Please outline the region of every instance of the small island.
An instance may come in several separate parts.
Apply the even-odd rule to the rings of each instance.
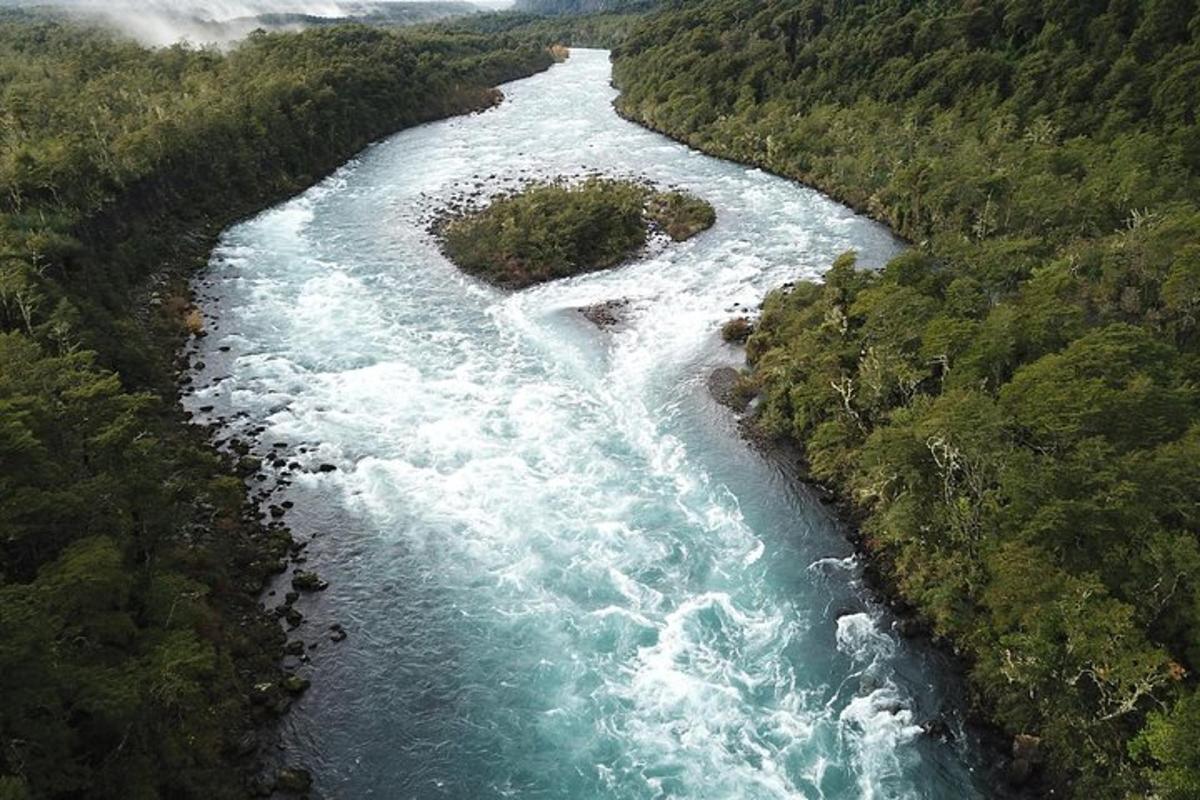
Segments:
[[[645,182],[593,176],[576,184],[563,181],[536,183],[495,199],[483,208],[448,215],[433,225],[446,256],[464,271],[503,288],[518,289],[542,282],[608,268],[626,261],[642,249],[653,234],[659,233],[677,242],[688,239],[715,223],[715,212],[708,202],[682,191],[661,190]]]

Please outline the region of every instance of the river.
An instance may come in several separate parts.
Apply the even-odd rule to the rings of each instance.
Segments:
[[[294,503],[285,520],[307,545],[306,563],[332,585],[298,602],[307,620],[290,635],[318,646],[292,665],[314,683],[282,722],[287,758],[312,767],[321,796],[344,798],[965,798],[985,796],[976,749],[960,728],[949,742],[922,735],[920,723],[959,706],[954,679],[935,652],[894,635],[891,616],[869,599],[844,533],[824,509],[739,439],[731,415],[708,398],[704,381],[714,367],[741,359],[718,335],[719,324],[788,280],[819,277],[838,254],[853,247],[864,264],[879,265],[901,247],[885,229],[806,188],[743,166],[712,159],[622,120],[613,112],[607,52],[576,49],[567,63],[503,87],[507,100],[491,111],[409,129],[373,146],[318,186],[225,232],[195,290],[212,321],[195,357],[205,364],[186,403],[201,421],[222,421],[227,436],[258,433],[258,454],[299,466],[268,471],[273,503]],[[462,276],[440,255],[424,224],[432,208],[463,189],[491,191],[506,180],[594,170],[688,188],[714,204],[719,220],[710,231],[621,268],[507,294]],[[574,309],[627,297],[624,324],[602,332]],[[349,636],[334,643],[327,628],[336,621]]]

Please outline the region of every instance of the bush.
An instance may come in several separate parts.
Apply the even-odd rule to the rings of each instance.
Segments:
[[[435,226],[447,256],[464,271],[507,289],[518,289],[541,282],[616,266],[636,254],[645,244],[652,230],[662,230],[678,242],[711,226],[716,214],[704,200],[678,192],[660,192],[641,182],[594,177],[574,185],[561,182],[533,184],[513,194],[500,197],[482,209],[444,219]]]

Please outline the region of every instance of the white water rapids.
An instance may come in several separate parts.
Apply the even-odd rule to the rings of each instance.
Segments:
[[[738,439],[731,416],[706,396],[705,381],[712,368],[741,358],[718,337],[720,323],[786,281],[817,277],[846,248],[876,266],[900,248],[886,230],[808,189],[752,169],[706,157],[616,117],[606,52],[576,50],[567,63],[504,87],[506,102],[488,112],[409,129],[370,148],[313,190],[228,230],[196,288],[214,322],[197,355],[205,363],[187,403],[202,420],[223,419],[230,435],[262,427],[257,452],[300,467],[267,470],[290,481],[270,501],[295,503],[286,520],[307,546],[307,564],[332,586],[297,603],[308,619],[291,635],[319,645],[297,669],[314,683],[284,721],[288,757],[312,766],[322,796],[352,798],[965,798],[983,796],[968,736],[945,742],[923,735],[919,725],[956,704],[939,657],[894,635],[889,616],[866,598],[850,548],[827,512]],[[715,205],[715,228],[621,268],[506,294],[461,275],[442,257],[421,222],[433,206],[457,192],[516,178],[583,171],[642,177],[693,191]],[[625,324],[603,332],[580,317],[576,307],[628,297]],[[344,642],[328,641],[335,620],[349,632]]]

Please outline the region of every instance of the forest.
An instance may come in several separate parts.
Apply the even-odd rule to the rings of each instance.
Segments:
[[[494,84],[543,69],[553,62],[545,48],[463,33],[379,31],[360,26],[333,27],[296,34],[256,34],[229,52],[182,46],[148,49],[97,29],[0,10],[0,669],[4,690],[0,713],[0,798],[217,798],[246,796],[242,763],[254,755],[253,727],[268,710],[251,704],[258,683],[278,681],[279,628],[257,605],[257,595],[289,541],[261,528],[234,465],[208,445],[203,431],[186,425],[176,401],[175,351],[188,333],[202,333],[202,320],[188,300],[187,274],[206,259],[216,233],[233,221],[316,181],[374,139],[407,125],[486,107],[499,99]]]
[[[269,711],[252,703],[253,686],[278,681],[279,632],[255,599],[288,543],[261,528],[234,465],[183,419],[176,403],[177,345],[203,326],[186,284],[224,226],[311,184],[375,139],[405,126],[497,103],[494,85],[550,66],[550,42],[612,45],[620,113],[701,150],[808,183],[890,226],[913,245],[879,271],[860,268],[849,252],[818,283],[799,282],[770,294],[747,342],[748,382],[762,399],[755,422],[764,434],[800,443],[811,479],[832,488],[861,527],[862,545],[898,600],[965,661],[978,710],[1005,733],[1040,743],[1044,790],[1071,797],[1200,797],[1200,138],[1200,8],[1195,0],[673,0],[652,13],[543,18],[524,13],[481,15],[408,32],[338,25],[299,33],[257,33],[229,52],[182,46],[148,49],[102,30],[0,9],[0,677],[0,798],[242,797],[247,736]],[[649,3],[527,0],[526,11],[643,11]]]
[[[852,252],[839,258],[820,283],[801,282],[770,294],[747,346],[751,381],[763,398],[757,424],[765,433],[801,443],[810,477],[831,487],[860,520],[865,549],[899,596],[969,665],[971,689],[981,712],[1009,734],[1041,743],[1046,786],[1070,797],[1200,797],[1200,420],[1200,130],[1200,10],[1193,0],[998,1],[706,0],[670,4],[635,28],[613,54],[622,114],[698,148],[808,183],[889,225],[914,245],[879,271],[860,269]]]

